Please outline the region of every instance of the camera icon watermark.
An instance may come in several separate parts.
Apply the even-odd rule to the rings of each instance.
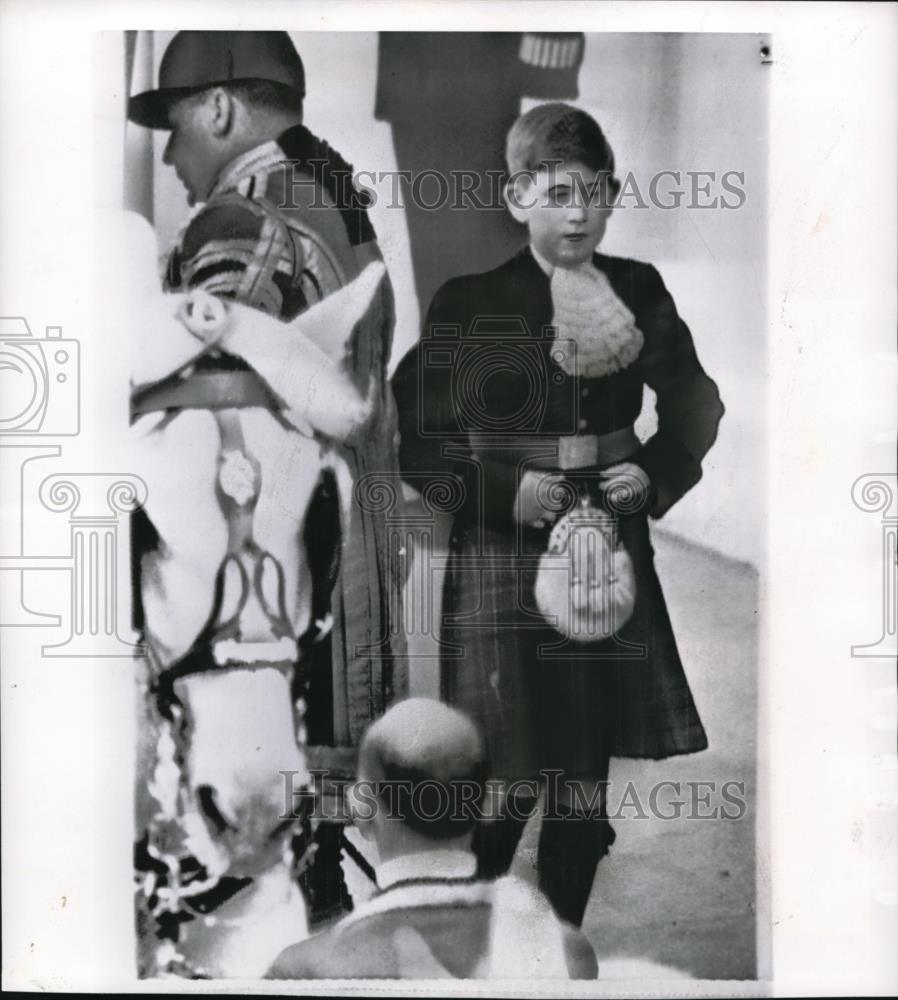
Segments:
[[[432,324],[423,337],[418,374],[419,432],[422,437],[438,437],[444,440],[463,439],[471,435],[494,437],[551,436],[570,435],[578,429],[579,398],[574,380],[567,378],[561,366],[576,358],[577,343],[556,337],[551,326],[534,333],[521,316],[476,316],[466,332],[457,324]],[[447,414],[433,401],[449,398],[452,414]]]
[[[0,317],[0,435],[37,436],[71,436],[80,433],[80,346],[77,340],[62,337],[62,327],[48,326],[44,340],[34,336],[25,317]]]
[[[147,486],[138,475],[84,469],[59,473],[46,468],[45,462],[62,458],[63,446],[46,439],[77,436],[81,429],[80,396],[81,345],[77,339],[64,337],[60,326],[47,326],[44,338],[36,336],[23,316],[0,316],[0,511],[3,517],[3,547],[0,551],[0,580],[4,593],[0,627],[54,629],[54,641],[40,643],[43,657],[115,657],[139,655],[142,648],[130,640],[130,575],[127,517],[146,500]]]

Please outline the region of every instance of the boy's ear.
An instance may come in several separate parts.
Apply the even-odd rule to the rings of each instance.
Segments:
[[[535,193],[532,176],[524,172],[518,172],[509,177],[503,192],[506,205],[513,218],[520,223],[526,223],[528,218],[529,210],[535,202]]]

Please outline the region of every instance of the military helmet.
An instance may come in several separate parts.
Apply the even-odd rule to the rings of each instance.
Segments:
[[[150,128],[169,129],[169,109],[182,98],[211,86],[238,82],[265,81],[285,86],[296,92],[298,102],[305,98],[305,77],[303,63],[287,32],[259,31],[183,31],[177,33],[168,45],[160,64],[158,88],[131,97],[128,106],[128,120]]]

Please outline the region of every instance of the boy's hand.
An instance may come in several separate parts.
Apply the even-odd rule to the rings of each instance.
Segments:
[[[536,528],[540,528],[553,522],[559,516],[560,510],[549,506],[547,502],[552,495],[555,487],[564,481],[564,477],[555,473],[539,473],[529,469],[522,475],[513,509],[513,516],[516,522]]]
[[[610,511],[616,514],[631,514],[643,510],[650,505],[652,498],[652,485],[648,476],[640,466],[631,462],[623,462],[609,467],[603,473],[601,486]]]

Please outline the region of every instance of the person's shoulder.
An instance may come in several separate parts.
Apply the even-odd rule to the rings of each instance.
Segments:
[[[660,280],[660,275],[656,267],[648,262],[632,258],[612,255],[597,252],[593,254],[593,264],[611,277],[627,277],[640,279],[648,281]]]
[[[392,975],[395,971],[390,936],[394,925],[382,915],[378,915],[344,926],[338,925],[286,948],[277,958],[267,973],[268,979],[376,978]]]
[[[281,952],[267,973],[266,978],[277,979],[315,979],[340,977],[340,969],[346,969],[355,951],[347,949],[343,936],[338,928],[332,928],[290,946]]]
[[[352,174],[325,159],[323,151],[319,157],[306,160],[283,158],[256,174],[255,182],[243,192],[253,211],[264,214],[272,225],[292,234],[294,240],[326,247],[325,256],[336,255],[344,269],[352,270],[353,248],[377,241],[367,213],[367,204],[352,187]],[[333,152],[329,146],[322,144],[322,150]]]
[[[535,268],[538,273],[542,274],[526,247],[497,266],[486,271],[461,274],[448,279],[437,291],[432,299],[435,307],[468,305],[476,309],[484,299],[491,299],[507,290],[513,290],[519,286],[522,274]]]
[[[185,227],[180,241],[183,253],[187,257],[213,241],[237,241],[256,240],[261,237],[263,225],[263,214],[253,202],[236,192],[227,192],[213,197],[194,214]]]
[[[289,946],[280,953],[266,974],[266,978],[275,979],[296,979],[321,978],[325,973],[324,965],[327,957],[333,950],[333,932],[324,932]]]
[[[496,266],[485,271],[466,274],[450,279],[443,287],[453,286],[457,284],[489,287],[503,284],[518,277],[524,271],[539,269],[528,247],[525,246]]]
[[[613,289],[629,308],[635,313],[641,314],[671,301],[670,295],[657,268],[651,263],[636,259],[599,253],[593,254],[593,264],[606,275]]]

